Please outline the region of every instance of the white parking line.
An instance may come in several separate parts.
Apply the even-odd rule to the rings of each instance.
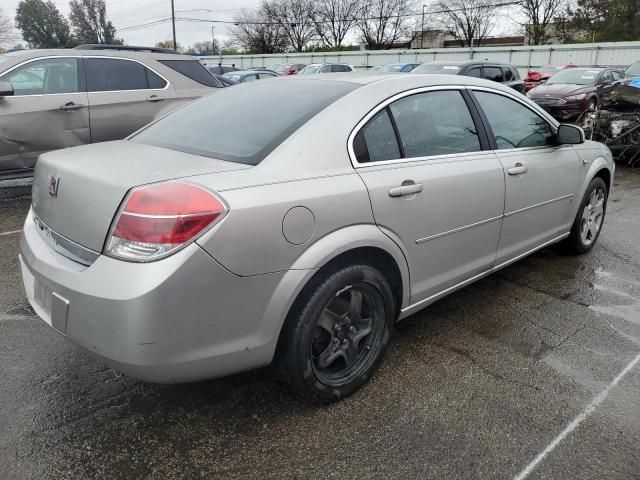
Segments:
[[[14,231],[2,232],[1,231],[0,236],[6,236],[16,234],[21,232],[21,230],[16,230]]]
[[[614,378],[614,379],[601,393],[596,396],[574,420],[570,423],[567,426],[537,457],[524,468],[521,473],[515,476],[513,480],[522,480],[526,479],[544,458],[550,453],[569,435],[603,402],[610,392],[633,367],[640,362],[640,353]]]

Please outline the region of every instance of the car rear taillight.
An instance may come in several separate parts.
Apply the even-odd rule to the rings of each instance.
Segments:
[[[120,259],[132,261],[150,261],[160,259],[172,254],[189,243],[223,217],[228,210],[221,199],[213,193],[201,187],[181,182],[169,182],[134,188],[127,196],[120,211],[116,216],[105,249],[105,254]]]

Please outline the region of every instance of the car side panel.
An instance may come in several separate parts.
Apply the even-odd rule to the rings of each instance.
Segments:
[[[243,276],[268,273],[290,269],[308,247],[332,232],[350,225],[374,224],[368,195],[360,177],[353,170],[348,174],[255,186],[244,188],[218,191],[228,204],[231,211],[216,228],[197,241],[213,257],[233,273]],[[265,245],[269,245],[270,255],[261,255],[265,250]]]
[[[88,100],[86,91],[76,93],[31,95],[0,98],[0,172],[13,170],[33,168],[39,155],[43,152],[90,143]],[[81,108],[76,110],[64,111],[60,108],[71,102]]]
[[[124,139],[129,135],[154,120],[176,109],[178,105],[174,88],[170,84],[166,89],[101,92],[89,92],[89,105],[92,141],[99,142]]]

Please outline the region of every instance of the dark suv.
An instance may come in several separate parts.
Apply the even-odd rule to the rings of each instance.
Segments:
[[[517,69],[514,65],[507,63],[473,60],[466,61],[443,61],[424,63],[413,70],[409,73],[416,74],[437,74],[460,75],[481,78],[501,83],[514,89],[521,93],[525,93],[524,84]]]

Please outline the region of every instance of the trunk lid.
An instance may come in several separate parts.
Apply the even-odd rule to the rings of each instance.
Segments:
[[[133,187],[167,180],[253,168],[248,165],[183,153],[148,145],[126,141],[117,141],[60,150],[43,154],[37,162],[34,174],[32,204],[35,214],[53,231],[82,246],[96,252],[101,252],[114,216],[126,194]],[[52,181],[58,185],[54,196]]]

